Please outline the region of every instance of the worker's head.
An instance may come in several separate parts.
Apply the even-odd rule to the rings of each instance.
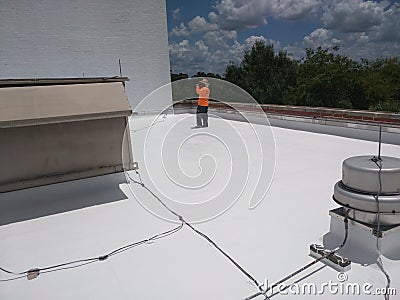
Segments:
[[[208,80],[204,78],[205,79],[203,79],[198,83],[202,86],[204,86],[208,87],[209,85],[209,84]]]

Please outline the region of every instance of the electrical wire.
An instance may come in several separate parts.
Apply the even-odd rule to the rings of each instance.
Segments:
[[[22,276],[15,277],[7,279],[4,279],[0,280],[0,282],[5,282],[14,281],[19,279],[26,278],[26,275],[22,275]]]
[[[381,193],[382,193],[382,181],[381,177],[382,167],[382,162],[381,158],[374,157],[370,160],[372,160],[378,168],[378,182],[379,186],[378,191],[376,195],[374,195],[374,198],[376,202],[377,210],[377,233],[376,246],[380,254],[379,239],[381,234],[380,213],[380,202],[379,198]]]
[[[62,267],[57,268],[48,270],[39,273],[42,274],[56,272],[66,270],[77,268],[91,264],[96,262],[99,260],[95,260],[87,262],[72,266]]]
[[[380,254],[377,260],[377,263],[376,263],[379,268],[385,276],[387,280],[387,284],[385,288],[385,292],[384,296],[385,300],[389,300],[390,296],[389,292],[391,283],[391,280],[389,275],[385,269],[384,268],[383,263],[381,257],[381,255]]]
[[[1,267],[0,270],[7,274],[16,275],[16,277],[0,280],[0,282],[6,282],[24,278],[33,271],[37,272],[37,275],[71,269],[80,267],[97,262],[106,260],[110,257],[129,250],[137,246],[148,243],[152,241],[166,237],[175,233],[182,229],[184,225],[188,226],[191,230],[206,240],[212,245],[232,263],[245,275],[253,282],[260,291],[245,300],[249,300],[262,295],[267,299],[271,299],[267,295],[268,291],[292,278],[302,272],[306,270],[315,264],[333,255],[341,249],[346,244],[348,237],[348,210],[345,211],[345,236],[342,244],[328,253],[320,257],[278,281],[271,286],[264,290],[255,278],[251,275],[238,263],[221,248],[208,236],[197,229],[176,212],[171,209],[150,189],[143,183],[140,173],[136,169],[135,173],[138,175],[139,181],[135,180],[127,173],[128,177],[132,182],[141,186],[145,189],[167,210],[181,221],[180,225],[168,231],[156,235],[144,240],[126,245],[116,249],[104,255],[85,259],[77,260],[41,268],[32,269],[21,272],[14,272]],[[382,165],[381,160],[374,157],[373,160],[379,169],[378,173],[379,181],[379,191],[375,197],[377,204],[377,246],[379,253],[380,217],[380,210],[379,199],[382,189],[381,173],[382,169]],[[390,278],[381,265],[381,268],[388,280],[387,291],[390,286]],[[162,120],[154,123],[146,128],[154,126],[158,122],[164,122],[167,115],[166,113]],[[385,295],[385,299],[389,299],[388,295]],[[289,284],[284,288],[290,288]]]
[[[345,216],[344,220],[345,228],[345,236],[343,241],[341,245],[322,256],[312,261],[306,265],[297,270],[281,279],[269,287],[268,287],[264,290],[245,298],[245,300],[250,300],[260,296],[264,296],[265,299],[270,299],[270,298],[267,294],[268,292],[283,283],[308,269],[312,266],[319,262],[332,256],[337,252],[343,248],[347,241],[348,237],[348,210],[345,210]],[[286,288],[290,287],[290,285],[285,287]]]
[[[347,241],[348,237],[348,210],[346,210],[345,213],[345,218],[344,222],[345,226],[345,236],[343,241],[342,244],[327,254],[320,257],[320,258],[316,259],[312,262],[306,266],[298,270],[299,271],[298,273],[294,272],[292,277],[290,274],[290,277],[288,276],[284,278],[286,280],[281,280],[281,282],[278,282],[273,285],[272,285],[271,289],[275,286],[277,286],[298,274],[304,271],[313,265],[323,260],[324,259],[328,258],[333,255],[341,249],[343,248]],[[286,285],[282,290],[282,291],[288,289],[292,284],[288,285]],[[299,280],[298,280],[294,283],[297,283],[304,279],[304,277]],[[321,270],[324,266],[323,267],[314,272]],[[269,296],[271,297],[275,295],[276,294]],[[307,277],[309,276],[304,276]]]
[[[292,285],[297,284],[313,275],[317,273],[326,267],[328,266],[326,265],[324,265],[315,270],[296,280],[293,284],[289,285],[286,285],[285,287],[278,289],[280,290],[276,292],[268,297],[266,298],[269,299],[281,293],[291,287]]]
[[[220,247],[208,236],[194,227],[193,225],[188,222],[180,215],[171,209],[151,190],[143,183],[140,173],[136,169],[136,174],[138,175],[139,181],[132,179],[128,173],[127,173],[130,180],[135,183],[140,185],[144,188],[167,210],[178,218],[181,223],[179,226],[171,230],[155,236],[151,238],[127,245],[114,250],[107,254],[102,256],[68,262],[56,265],[40,268],[31,269],[23,272],[13,272],[0,267],[0,270],[6,273],[19,276],[3,280],[0,281],[3,282],[21,279],[27,276],[33,272],[37,272],[36,278],[40,274],[41,274],[76,268],[81,267],[96,262],[105,260],[112,256],[128,250],[139,245],[174,234],[178,231],[185,225],[189,227],[194,232],[206,240],[240,270],[244,275],[250,279],[253,284],[262,292],[262,287],[255,278],[251,275],[238,263]],[[158,120],[150,125],[136,130],[131,131],[136,132],[149,128],[152,128],[155,124],[165,122],[168,113],[164,113],[162,120]]]
[[[21,272],[16,272],[8,270],[0,266],[0,271],[12,275],[16,276],[12,278],[4,279],[0,280],[0,282],[4,282],[16,280],[24,278],[35,273],[34,279],[40,274],[55,272],[81,267],[89,264],[106,260],[113,256],[129,250],[135,247],[152,242],[156,240],[164,238],[174,234],[183,228],[183,222],[180,225],[172,229],[155,235],[149,238],[133,243],[123,246],[112,251],[104,255],[99,256],[85,259],[76,260],[55,265],[39,268],[34,268]]]
[[[302,272],[306,270],[315,264],[319,262],[332,256],[342,249],[346,243],[348,238],[348,210],[345,210],[345,217],[344,221],[345,227],[345,234],[344,239],[341,245],[336,248],[325,254],[299,269],[285,277],[274,284],[270,287],[265,290],[265,294],[271,289],[273,289],[273,287],[277,286],[286,281],[292,278]]]
[[[348,214],[349,210],[345,210],[345,217],[344,221],[345,225],[345,236],[342,244],[335,249],[313,261],[301,268],[292,273],[275,283],[270,287],[268,287],[265,291],[256,293],[245,299],[246,300],[250,300],[262,295],[264,295],[266,299],[270,299],[266,294],[268,291],[290,279],[295,276],[304,271],[315,264],[333,255],[341,249],[346,244],[348,237]],[[371,160],[379,167],[378,173],[379,187],[378,193],[374,197],[376,201],[377,207],[377,237],[376,246],[380,256],[379,240],[381,232],[380,215],[380,206],[379,197],[382,191],[382,181],[381,177],[382,167],[382,161],[380,155],[380,149],[378,158],[374,156]],[[388,293],[391,281],[389,276],[387,272],[383,269],[383,264],[379,255],[378,261],[378,265],[386,277],[387,281],[385,300],[389,300],[389,295]],[[287,288],[291,286],[289,285],[284,287]]]
[[[389,293],[389,289],[391,284],[391,280],[389,275],[384,268],[383,263],[381,257],[381,252],[379,242],[380,237],[381,239],[381,232],[380,207],[380,203],[379,199],[380,195],[382,192],[382,180],[381,176],[382,170],[382,160],[380,156],[380,149],[378,157],[375,157],[375,156],[371,159],[375,164],[378,168],[378,178],[379,188],[377,193],[374,197],[376,202],[377,208],[377,221],[376,238],[377,236],[376,243],[376,247],[379,255],[377,260],[377,264],[378,266],[385,276],[387,280],[387,283],[384,296],[385,300],[389,300],[390,296]],[[379,149],[381,148],[380,146]]]
[[[2,272],[13,275],[21,275],[26,273],[19,273],[10,271],[1,267],[0,266],[0,271],[4,271]]]
[[[176,216],[182,223],[190,228],[194,232],[206,240],[223,255],[232,263],[262,292],[262,285],[259,284],[258,281],[237,262],[220,247],[208,236],[194,227],[193,225],[188,222],[179,214],[173,210],[168,207],[155,193],[144,184],[139,173],[136,169],[135,172],[138,175],[139,181],[134,179],[127,173],[129,180],[134,183],[139,185],[145,189],[167,210],[172,214]]]
[[[382,181],[381,177],[382,169],[381,148],[382,136],[382,126],[379,126],[378,156],[379,157],[375,157],[375,156],[371,159],[375,164],[378,168],[378,182],[379,186],[377,194],[374,197],[376,202],[377,208],[377,232],[376,247],[378,251],[379,255],[380,255],[379,239],[381,234],[380,225],[381,227],[380,220],[380,203],[379,199],[380,195],[382,192]]]
[[[161,123],[165,121],[167,117],[168,113],[169,112],[164,112],[162,116],[162,119],[160,120],[158,120],[154,122],[150,125],[137,129],[133,130],[133,129],[130,131],[134,132],[138,132],[146,129],[150,129],[155,125],[158,123]]]

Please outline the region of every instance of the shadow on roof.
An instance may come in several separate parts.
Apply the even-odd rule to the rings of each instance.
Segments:
[[[7,193],[0,193],[0,226],[4,225],[38,218],[84,208],[123,200],[127,199],[126,195],[119,189],[119,184],[126,182],[124,172],[115,174],[84,179],[62,183],[33,188]]]

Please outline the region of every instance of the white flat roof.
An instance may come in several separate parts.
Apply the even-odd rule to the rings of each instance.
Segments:
[[[329,210],[338,206],[331,199],[334,184],[341,178],[341,162],[351,156],[377,154],[377,143],[281,128],[272,128],[276,146],[276,168],[272,184],[264,200],[253,211],[248,208],[251,191],[245,188],[234,205],[219,217],[194,226],[209,236],[260,282],[273,283],[312,261],[308,255],[310,243],[322,243],[322,238],[329,230]],[[143,206],[153,207],[155,199],[139,185],[131,184],[131,190],[122,173],[8,193],[0,194],[0,267],[16,271],[22,271],[105,254],[119,247],[153,236],[177,226],[148,212]],[[168,237],[129,250],[106,260],[78,268],[43,274],[33,280],[24,279],[0,283],[0,299],[175,299],[243,299],[258,291],[239,270],[206,241],[185,226],[182,230]],[[188,127],[195,123],[194,115],[167,116],[166,120],[155,124],[150,131],[146,128],[154,119],[146,117],[131,120],[132,144],[144,183],[159,195],[187,199],[186,206],[209,196],[209,192],[177,185],[175,190],[158,184],[175,175],[164,171],[162,162],[158,159],[163,139],[180,138],[179,164],[189,179],[200,175],[199,160],[203,157],[202,167],[216,166],[214,178],[218,184],[231,168],[227,154],[235,158],[235,151],[246,144],[250,167],[256,166],[260,158],[252,153],[253,145],[247,132],[250,124],[211,118],[209,128],[192,130]],[[353,263],[348,275],[348,283],[370,284],[375,288],[385,288],[387,279],[375,264],[365,266]],[[337,272],[319,263],[295,278],[311,275],[300,282],[321,285],[330,281],[337,282]],[[390,299],[398,299],[400,292],[400,262],[382,257],[384,265],[391,279],[391,288],[397,289],[397,295]],[[336,294],[326,291],[319,299],[365,299],[365,294],[360,296]],[[383,144],[383,155],[400,157],[399,146]],[[146,169],[140,153],[147,141],[158,140],[158,144],[150,143],[144,151],[151,156]],[[242,139],[229,139],[227,125],[241,133]],[[175,124],[183,124],[187,129],[174,133]],[[250,169],[248,182],[250,189],[255,171]],[[229,175],[232,181],[243,174],[237,172]],[[0,272],[0,280],[13,277]],[[309,299],[310,295],[298,295],[295,299]],[[284,295],[276,295],[274,299],[286,299]],[[243,163],[231,159],[231,165]],[[376,295],[367,299],[384,299]],[[132,192],[141,200],[139,204]]]

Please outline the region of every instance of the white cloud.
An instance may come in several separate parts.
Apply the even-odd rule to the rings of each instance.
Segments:
[[[209,45],[213,47],[220,48],[225,48],[227,47],[227,43],[231,40],[236,40],[237,38],[237,33],[234,31],[228,31],[218,30],[216,31],[211,31],[206,33],[203,37],[204,41]]]
[[[361,32],[345,33],[337,31],[321,28],[314,31],[309,35],[305,37],[301,43],[292,45],[285,48],[288,53],[293,53],[295,58],[301,58],[305,56],[304,49],[309,48],[314,49],[318,47],[327,48],[331,48],[335,46],[339,46],[339,53],[347,56],[352,59],[357,60],[364,58],[372,60],[381,57],[391,57],[398,56],[400,52],[400,43],[395,43],[388,41],[378,41],[371,37],[371,35],[365,32]]]
[[[399,56],[400,43],[400,4],[396,3],[390,5],[388,1],[379,2],[356,0],[336,0],[325,6],[324,11],[323,19],[325,27],[317,29],[303,39],[301,43],[286,47],[288,52],[292,51],[297,57],[304,56],[304,49],[321,47],[325,48],[340,47],[340,53],[356,60],[363,58],[373,60],[380,57],[390,57]]]
[[[303,48],[318,48],[316,47],[328,48],[332,46],[333,38],[333,31],[328,30],[324,28],[319,28],[314,31],[303,39]]]
[[[204,71],[209,72],[210,68],[209,66],[210,58],[211,54],[208,47],[207,47],[202,40],[195,42],[193,46],[188,40],[184,40],[178,43],[172,43],[169,45],[169,49],[171,61],[171,68],[173,72],[188,72],[188,70],[193,70],[194,73],[188,75],[192,75],[198,71]]]
[[[265,0],[220,0],[214,7],[215,11],[211,11],[208,15],[208,21],[205,17],[197,16],[186,24],[181,23],[179,27],[173,28],[170,34],[173,36],[187,36],[193,33],[201,33],[209,31],[222,30],[229,32],[235,32],[242,29],[249,28],[254,28],[258,26],[267,24],[267,17],[273,17],[288,20],[302,19],[315,17],[319,7],[321,0],[285,0],[281,1]],[[175,11],[180,12],[179,8],[173,11],[173,16]]]
[[[374,31],[375,38],[385,40],[398,40],[400,33],[400,3],[395,3],[391,5],[389,1],[383,1],[379,2],[368,0],[287,0],[219,0],[214,7],[215,11],[211,11],[208,15],[208,21],[203,16],[197,16],[190,21],[187,26],[181,24],[179,28],[175,27],[172,34],[178,36],[185,36],[191,33],[199,33],[216,30],[234,31],[266,25],[270,16],[277,19],[294,21],[308,19],[315,21],[321,21],[324,28],[347,33],[358,32],[365,32]]]
[[[181,60],[185,60],[185,58],[189,55],[190,55],[191,50],[192,50],[188,40],[184,40],[178,43],[173,43],[169,45],[169,49],[170,53],[173,57],[179,61]]]
[[[179,26],[180,27],[177,26],[172,29],[170,33],[170,36],[174,36],[179,37],[184,36],[188,36],[191,34],[201,33],[218,29],[216,24],[211,23],[206,21],[207,20],[203,17],[197,16],[190,21],[189,22],[187,27],[182,21]]]
[[[400,3],[394,3],[389,9],[385,10],[382,22],[371,35],[372,39],[377,41],[390,42],[400,42]]]
[[[190,29],[192,33],[199,33],[217,29],[217,26],[218,25],[207,22],[204,17],[197,16],[191,20],[188,24]]]
[[[280,42],[269,39],[268,39],[263,36],[250,36],[245,40],[243,44],[244,50],[250,50],[255,43],[260,41],[266,44],[271,44],[274,46],[274,50],[278,52],[281,48]]]
[[[212,20],[219,25],[219,28],[227,30],[236,30],[245,28],[249,28],[257,26],[266,24],[267,22],[265,15],[263,13],[259,13],[269,9],[269,1],[256,1],[252,0],[248,1],[228,0],[222,0],[216,4],[217,13],[212,14],[211,17]]]
[[[221,33],[225,35],[225,37],[229,39],[236,40],[237,38],[237,32],[233,30],[231,31],[221,30]]]
[[[179,43],[172,42],[170,45],[171,68],[174,73],[186,72],[191,76],[199,71],[217,73],[223,76],[226,66],[231,62],[239,64],[243,58],[245,51],[250,50],[256,41],[262,41],[274,45],[274,49],[278,51],[281,48],[279,42],[268,39],[262,36],[252,36],[246,39],[243,43],[239,43],[236,38],[233,39],[234,34],[230,32],[220,30],[208,32],[199,40],[191,44],[187,39]]]
[[[358,0],[336,0],[332,4],[324,6],[324,12],[322,18],[323,23],[325,28],[336,31],[340,33],[364,33],[363,41],[367,37],[369,41],[380,42],[400,42],[400,3],[395,3],[391,4],[387,1],[378,2]]]
[[[278,1],[266,0],[219,0],[206,18],[199,16],[195,17],[186,25],[182,23],[171,31],[171,36],[187,37],[194,33],[197,40],[192,42],[192,38],[181,42],[172,42],[170,48],[172,71],[177,72],[187,72],[190,76],[199,71],[218,73],[222,75],[229,62],[240,63],[246,50],[250,50],[255,41],[260,40],[268,44],[273,44],[275,51],[283,50],[296,59],[304,58],[306,48],[332,48],[339,45],[339,52],[353,59],[365,58],[373,60],[379,57],[399,56],[400,50],[400,3],[380,2],[360,0],[282,0]],[[251,36],[239,43],[237,30],[266,24],[269,16],[279,19],[296,20],[319,16],[321,23],[321,28],[316,29],[302,39],[284,47],[277,41],[272,40],[264,36]],[[202,33],[200,40],[198,33]]]
[[[174,20],[177,20],[181,18],[181,10],[179,7],[173,10],[172,11],[172,16]]]
[[[181,37],[182,36],[189,36],[190,34],[189,30],[183,22],[181,22],[179,27],[174,27],[170,33],[171,36]]]
[[[318,15],[322,2],[319,0],[287,0],[285,1],[273,1],[273,12],[272,16],[288,20],[314,19]]]
[[[209,15],[210,20],[219,25],[219,28],[229,30],[236,30],[255,27],[267,24],[267,17],[273,17],[278,19],[293,20],[299,20],[308,18],[312,19],[315,18],[319,11],[321,4],[321,0],[285,0],[281,1],[265,0],[250,0],[246,1],[242,0],[220,0],[215,6],[217,13],[212,12]]]
[[[208,52],[208,48],[209,49],[205,44],[204,41],[200,40],[195,43],[196,48],[200,50],[200,51],[207,52]]]
[[[210,22],[215,23],[217,22],[218,16],[215,12],[210,12],[208,15],[208,17],[210,21]]]
[[[384,15],[384,7],[380,4],[372,1],[354,0],[345,0],[338,2],[334,2],[334,5],[328,5],[324,7],[325,11],[322,18],[325,28],[330,29],[334,29],[339,31],[348,33],[353,32],[363,32],[371,30],[374,26],[378,26],[382,23]]]

